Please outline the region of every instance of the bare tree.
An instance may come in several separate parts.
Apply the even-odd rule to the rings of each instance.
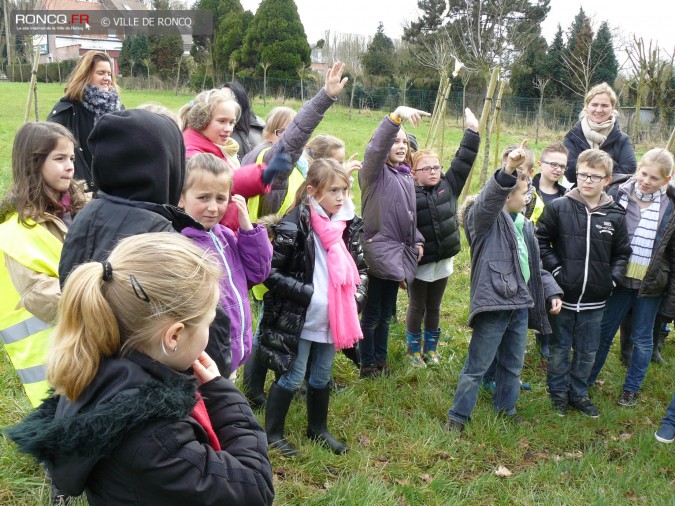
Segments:
[[[536,126],[535,137],[535,145],[538,144],[539,134],[539,130],[542,118],[543,100],[545,89],[551,80],[551,77],[545,77],[537,76],[533,82],[534,87],[539,90],[540,97],[539,104]]]
[[[147,72],[147,76],[148,82],[150,79],[150,69],[152,62],[151,58],[147,57],[141,60],[142,62],[146,67]]]
[[[360,80],[363,74],[363,69],[361,61],[361,56],[366,50],[371,38],[355,34],[348,34],[326,31],[325,34],[327,62],[330,64],[335,61],[343,61],[346,65],[346,69],[352,75],[350,102],[348,118],[351,119],[357,82]]]
[[[238,66],[238,64],[235,58],[231,57],[229,61],[229,65],[231,72],[231,81],[234,81],[235,76],[235,72]]]
[[[261,62],[260,65],[263,69],[264,80],[263,81],[263,101],[264,107],[266,107],[267,87],[267,72],[271,64],[270,62],[266,61],[265,62]]]
[[[307,76],[307,74],[308,68],[306,64],[302,63],[296,70],[298,77],[299,75],[301,86],[301,102],[304,103],[304,81]]]
[[[673,93],[671,83],[673,78],[675,50],[670,55],[664,50],[665,58],[661,53],[658,43],[651,40],[647,46],[642,38],[633,37],[632,41],[626,46],[626,51],[633,75],[638,79],[638,85],[635,116],[635,132],[637,136],[639,121],[639,114],[642,101],[645,96],[645,90],[651,92],[653,103],[659,111],[659,129],[662,136],[667,134],[667,121],[672,109]]]

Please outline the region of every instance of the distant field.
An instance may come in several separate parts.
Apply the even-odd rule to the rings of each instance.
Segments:
[[[337,457],[305,440],[306,410],[302,401],[293,403],[287,421],[287,436],[302,452],[297,460],[284,460],[275,453],[271,454],[278,505],[514,505],[675,505],[675,471],[672,446],[655,444],[653,435],[675,389],[675,347],[672,336],[663,354],[668,364],[650,367],[638,405],[628,409],[616,405],[625,372],[613,350],[601,375],[602,384],[591,391],[602,415],[596,421],[573,413],[561,419],[550,407],[545,388],[545,372],[539,368],[539,357],[532,338],[529,342],[522,379],[532,384],[532,391],[523,393],[517,407],[527,423],[516,427],[494,415],[488,396],[480,396],[473,419],[460,439],[454,439],[443,429],[471,334],[467,325],[470,262],[466,242],[456,260],[442,307],[441,364],[435,369],[409,370],[405,358],[405,317],[408,297],[400,291],[397,317],[390,334],[391,378],[365,381],[345,358],[338,355],[334,376],[347,387],[332,397],[328,427],[352,448],[348,454]],[[0,436],[0,505],[48,504],[49,492],[41,469]],[[12,136],[23,120],[27,85],[2,82],[0,90],[0,189],[9,183]],[[348,154],[362,152],[384,112],[355,113],[350,122],[345,108],[331,109],[315,133],[326,132],[345,139]],[[19,421],[29,409],[15,374],[4,358],[0,358],[0,428]],[[193,96],[151,92],[123,91],[122,98],[127,109],[151,100],[176,110]],[[44,118],[62,93],[62,86],[40,84],[40,120]],[[452,120],[446,132],[444,166],[448,164],[462,134]],[[534,134],[503,126],[501,147]],[[254,109],[263,118],[274,104],[263,108],[260,100],[255,102]],[[511,470],[511,477],[498,477],[495,472],[501,465]],[[413,131],[424,140],[426,125]],[[355,184],[355,201],[359,207],[359,190]],[[538,154],[546,142],[533,147]],[[545,141],[553,140],[553,134],[547,132]],[[285,103],[297,109],[299,102]],[[479,189],[476,175],[473,190]]]

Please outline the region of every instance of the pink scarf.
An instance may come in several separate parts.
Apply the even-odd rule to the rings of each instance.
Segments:
[[[329,281],[328,298],[329,322],[335,348],[338,350],[351,347],[363,337],[359,323],[355,297],[356,287],[360,282],[358,270],[342,239],[343,232],[346,226],[346,221],[337,220],[333,221],[326,217],[321,217],[310,205],[310,220],[312,228],[319,238],[324,248],[327,252],[327,261]]]

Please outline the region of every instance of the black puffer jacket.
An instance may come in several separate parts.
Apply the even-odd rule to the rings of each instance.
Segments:
[[[654,244],[652,257],[646,274],[639,289],[639,296],[654,297],[664,295],[660,308],[659,313],[671,319],[675,319],[675,186],[668,185],[666,195],[669,200],[669,204],[660,222]],[[605,190],[618,204],[622,191],[620,187],[632,177],[627,175],[615,178]]]
[[[460,238],[459,227],[456,216],[458,199],[477,155],[480,139],[478,133],[468,129],[464,133],[462,140],[448,171],[442,175],[441,179],[435,187],[415,186],[416,194],[417,228],[425,238],[424,253],[419,265],[435,262],[455,256],[460,250]]]
[[[625,220],[625,211],[606,194],[602,194],[599,206],[590,211],[579,195],[579,189],[574,189],[562,197],[554,200],[546,206],[539,219],[536,234],[539,243],[541,256],[544,268],[553,274],[557,283],[564,291],[563,308],[576,311],[602,309],[614,286],[625,272],[631,251]]]
[[[272,474],[267,452],[266,436],[250,409],[245,398],[230,381],[221,376],[197,388],[193,379],[175,371],[138,352],[131,352],[128,357],[104,359],[93,381],[73,404],[61,396],[49,398],[23,422],[7,431],[9,437],[17,443],[21,451],[30,454],[46,465],[55,484],[64,492],[76,496],[86,492],[89,505],[171,505],[272,504],[274,496]],[[221,448],[218,452],[209,445],[207,432],[191,415],[196,402],[195,390],[201,393]]]
[[[618,119],[612,130],[603,144],[598,148],[610,155],[614,162],[613,175],[635,173],[637,162],[635,153],[630,138],[620,130]],[[583,133],[582,124],[578,121],[566,135],[563,142],[569,152],[565,176],[570,183],[576,184],[577,157],[584,151],[591,148]]]
[[[260,343],[256,358],[261,364],[283,375],[290,367],[297,353],[298,341],[304,325],[306,312],[313,294],[314,238],[310,223],[310,212],[307,204],[303,203],[286,214],[274,228],[273,255],[270,275],[264,283],[269,290],[264,296],[264,310],[260,325]],[[366,298],[367,282],[367,267],[363,258],[361,238],[363,221],[356,216],[347,225],[343,235],[343,239],[359,271],[361,284],[357,286],[356,300],[359,311],[363,306]]]
[[[54,107],[47,118],[47,122],[54,122],[62,125],[70,131],[78,142],[78,146],[75,150],[75,160],[74,164],[75,174],[75,179],[84,180],[89,190],[94,191],[95,187],[92,176],[91,169],[92,155],[88,145],[87,140],[94,126],[94,113],[86,109],[80,101],[72,100],[63,97]]]

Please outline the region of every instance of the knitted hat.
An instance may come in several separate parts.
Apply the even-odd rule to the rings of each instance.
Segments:
[[[166,116],[156,114],[146,110],[133,109],[108,113],[103,116],[95,126],[87,140],[92,154],[92,174],[95,185],[107,194],[131,200],[174,205],[178,204],[185,177],[185,148],[182,135],[176,123]]]

